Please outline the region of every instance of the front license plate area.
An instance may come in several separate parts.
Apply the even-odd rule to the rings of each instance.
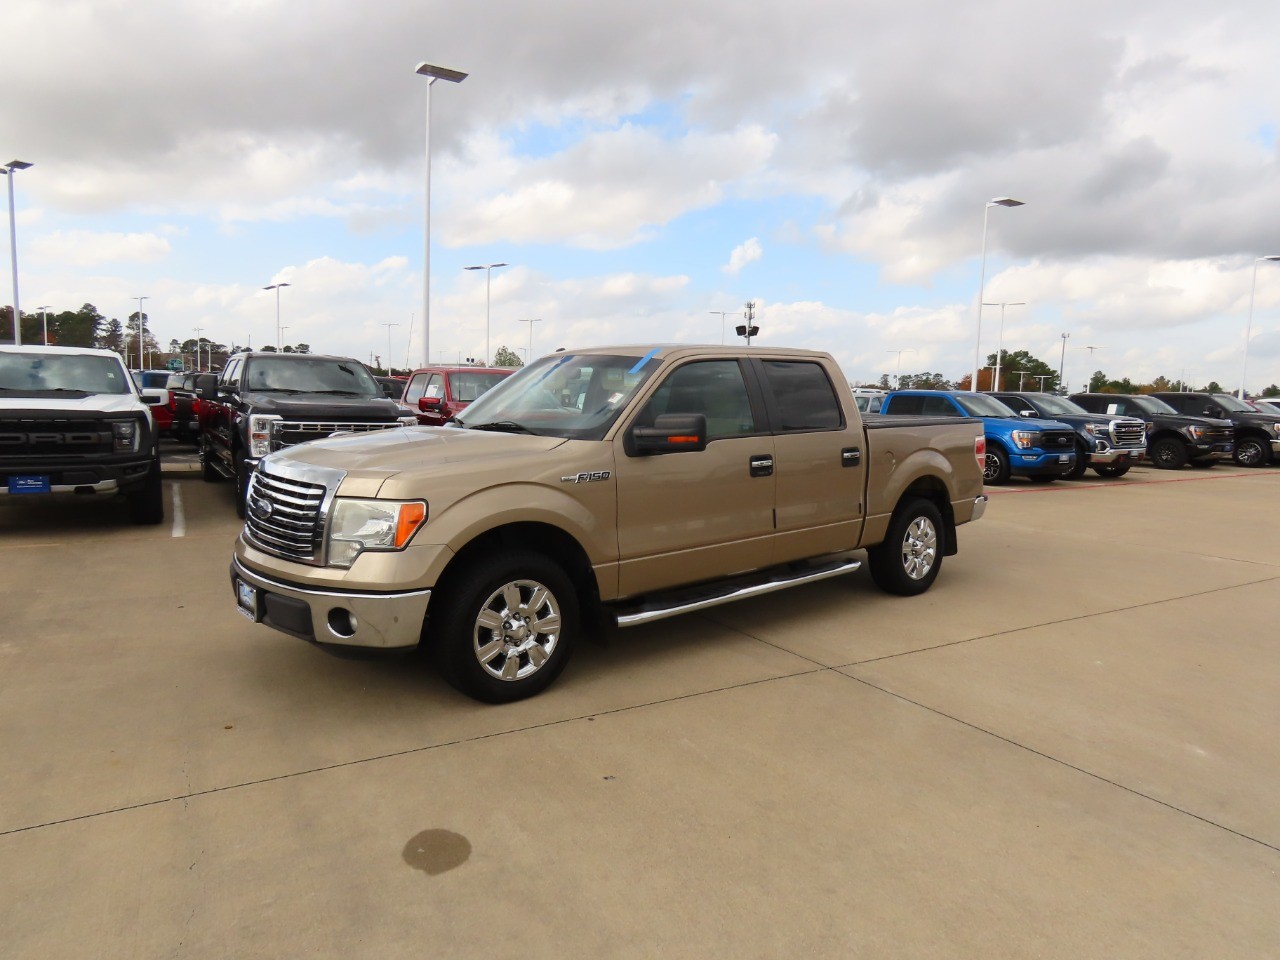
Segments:
[[[51,492],[50,478],[46,475],[11,475],[8,480],[8,493],[13,494],[47,494]]]
[[[1067,454],[1061,454],[1058,459],[1060,463],[1065,464],[1071,462],[1071,456]]]
[[[235,586],[237,605],[240,612],[254,622],[258,622],[260,618],[258,606],[259,602],[258,591],[254,586],[240,579],[236,579]]]

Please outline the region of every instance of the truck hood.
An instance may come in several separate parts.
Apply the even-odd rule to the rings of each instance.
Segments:
[[[386,479],[403,474],[403,481],[429,477],[452,464],[487,472],[499,469],[520,477],[522,462],[536,459],[567,442],[562,438],[439,427],[416,426],[357,434],[339,435],[283,449],[266,457],[263,463],[302,467],[317,466],[339,470],[347,474],[342,486],[343,495],[375,496]]]
[[[1016,417],[981,417],[988,425],[1003,425],[1011,430],[1020,428],[1045,431],[1052,430],[1073,432],[1072,427],[1065,423],[1057,420]]]
[[[38,410],[46,412],[59,411],[80,415],[97,414],[137,414],[146,408],[138,396],[131,394],[94,394],[78,398],[69,398],[45,396],[41,397],[25,397],[9,395],[0,395],[0,411]]]
[[[322,420],[349,421],[382,421],[393,420],[402,415],[397,402],[387,398],[351,397],[323,394],[285,394],[273,392],[246,392],[241,395],[242,401],[250,406],[255,413],[279,415],[284,418],[296,418],[314,421]]]

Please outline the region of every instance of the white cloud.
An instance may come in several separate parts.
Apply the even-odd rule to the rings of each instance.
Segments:
[[[88,231],[56,231],[35,237],[31,240],[31,253],[34,261],[59,262],[74,266],[89,266],[107,263],[152,263],[162,260],[170,254],[171,246],[165,238],[152,233],[99,233]]]
[[[758,238],[752,237],[734,249],[731,254],[728,264],[721,268],[723,272],[736,276],[747,264],[761,259],[763,255],[763,248]]]

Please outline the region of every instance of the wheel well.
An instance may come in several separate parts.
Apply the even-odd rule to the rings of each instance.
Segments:
[[[450,561],[438,580],[448,590],[448,580],[464,573],[476,557],[495,551],[511,551],[524,548],[545,556],[559,564],[578,589],[584,613],[599,605],[598,585],[588,557],[576,539],[561,529],[552,525],[538,522],[519,522],[487,530],[463,546]],[[443,589],[437,584],[437,591]]]
[[[1270,440],[1270,436],[1263,431],[1259,430],[1248,429],[1241,431],[1240,436],[1241,439],[1247,438],[1252,439],[1257,439],[1269,444]]]
[[[900,505],[910,499],[921,498],[930,501],[938,509],[943,521],[944,555],[948,556],[955,555],[958,551],[954,514],[946,485],[938,477],[926,476],[914,480],[903,493],[897,504]]]

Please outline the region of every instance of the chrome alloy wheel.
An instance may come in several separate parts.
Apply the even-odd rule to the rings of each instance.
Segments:
[[[999,458],[991,452],[985,453],[983,478],[985,482],[991,482],[999,477],[1001,470],[1001,466]]]
[[[929,518],[921,516],[916,518],[908,527],[902,543],[902,560],[904,572],[913,580],[920,580],[927,576],[937,560],[937,531]]]
[[[552,656],[559,641],[561,628],[561,610],[558,600],[547,587],[533,580],[514,580],[495,590],[481,607],[475,621],[473,633],[473,650],[480,665],[490,676],[503,681],[522,680],[537,672]]]

